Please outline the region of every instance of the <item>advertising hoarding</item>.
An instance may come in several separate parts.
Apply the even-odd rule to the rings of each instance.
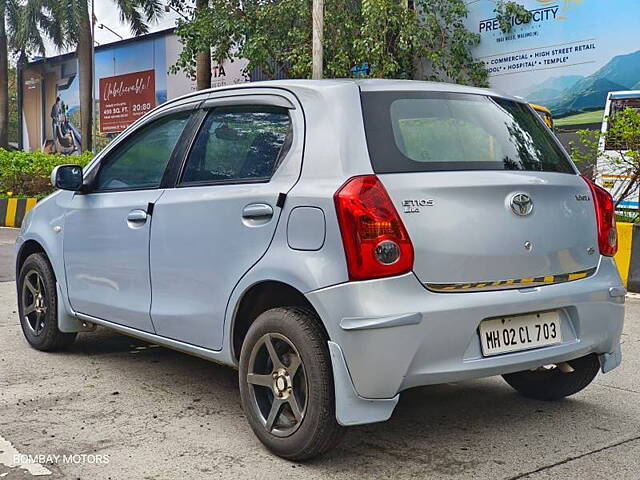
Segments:
[[[169,69],[178,59],[182,46],[172,29],[96,47],[95,56],[95,90],[97,133],[94,143],[98,151],[102,149],[120,132],[133,121],[157,105],[195,90],[195,79],[187,77],[184,72],[170,73]],[[27,151],[40,150],[49,153],[76,154],[82,149],[80,121],[78,62],[75,54],[64,54],[56,57],[36,60],[25,66],[21,91],[23,101],[22,116],[22,145]],[[244,72],[248,62],[243,58],[212,65],[212,86],[225,86],[249,81]]]
[[[533,13],[532,21],[524,25],[517,17],[512,19],[513,31],[507,34],[500,30],[494,10],[497,6],[493,0],[475,0],[468,3],[467,28],[481,36],[481,42],[473,54],[485,63],[492,87],[549,108],[557,120],[556,125],[601,123],[608,92],[640,88],[640,30],[637,25],[640,14],[640,3],[636,0],[517,0]]]
[[[106,133],[121,132],[132,123],[145,114],[152,110],[156,105],[155,76],[155,70],[140,71],[111,77],[104,77],[99,80],[100,116],[100,133]]]

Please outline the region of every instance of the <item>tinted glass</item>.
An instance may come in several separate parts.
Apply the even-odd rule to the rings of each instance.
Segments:
[[[214,109],[209,113],[189,155],[182,180],[184,184],[238,181],[239,180],[252,181],[269,179],[283,156],[291,137],[291,124],[287,110],[282,108],[262,107],[225,107]]]
[[[575,173],[574,169],[557,143],[535,114],[527,105],[507,100],[478,95],[423,92],[364,92],[362,96],[364,118],[369,152],[375,171],[380,173],[445,170],[518,170]]]
[[[160,185],[161,180],[175,146],[189,118],[189,112],[185,112],[169,116],[154,122],[135,133],[116,148],[114,152],[110,153],[100,168],[96,180],[96,189],[101,191],[125,189],[156,188]]]

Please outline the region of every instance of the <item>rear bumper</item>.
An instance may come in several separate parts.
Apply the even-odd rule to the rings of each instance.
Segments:
[[[370,399],[391,399],[401,390],[417,386],[504,374],[577,358],[592,353],[599,353],[605,372],[619,364],[619,343],[624,317],[624,291],[613,259],[603,257],[595,274],[589,278],[548,286],[504,291],[461,293],[433,293],[424,288],[413,274],[378,280],[346,283],[308,293],[307,297],[323,319],[331,340],[340,346],[356,395]],[[490,357],[482,357],[478,327],[484,318],[540,311],[558,308],[562,316],[563,344]]]

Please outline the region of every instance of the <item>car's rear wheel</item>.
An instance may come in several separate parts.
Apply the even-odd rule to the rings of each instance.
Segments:
[[[557,400],[575,394],[589,385],[597,374],[600,367],[597,355],[593,354],[566,362],[566,365],[550,365],[531,370],[503,375],[504,380],[522,395],[529,398],[540,400]]]
[[[45,255],[41,253],[34,253],[27,258],[20,269],[18,280],[18,307],[21,326],[26,340],[33,348],[44,351],[50,351],[65,348],[72,344],[76,337],[77,333],[63,333],[58,329],[57,318],[57,296],[55,276]]]
[[[299,461],[310,459],[327,451],[338,443],[343,431],[335,419],[335,403],[332,371],[326,336],[316,316],[306,309],[289,307],[272,309],[260,315],[251,326],[243,343],[240,360],[239,377],[242,404],[249,423],[256,435],[269,450],[284,458]]]

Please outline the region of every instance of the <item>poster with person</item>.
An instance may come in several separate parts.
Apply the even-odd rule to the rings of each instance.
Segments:
[[[55,102],[51,108],[51,124],[52,138],[46,140],[42,150],[48,153],[72,154],[79,151],[80,139],[80,134],[74,126],[70,122],[68,116],[68,106],[57,96]]]

